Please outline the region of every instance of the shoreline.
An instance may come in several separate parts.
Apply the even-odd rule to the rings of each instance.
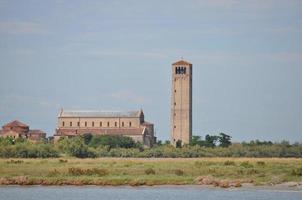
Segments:
[[[76,187],[111,187],[122,188],[126,187],[135,188],[145,188],[143,187],[152,188],[158,188],[156,187],[164,188],[175,187],[204,188],[208,188],[213,189],[217,188],[224,189],[262,189],[285,190],[302,191],[302,182],[284,182],[276,184],[270,184],[268,183],[260,185],[256,185],[252,183],[248,183],[240,182],[240,184],[236,184],[232,181],[228,181],[228,185],[222,184],[222,185],[216,182],[209,184],[197,184],[199,183],[194,184],[188,183],[190,184],[156,184],[152,185],[142,182],[139,184],[133,184],[129,183],[121,184],[111,184],[105,183],[97,184],[93,183],[89,184],[85,184],[81,181],[67,180],[63,180],[49,183],[46,179],[44,180],[42,179],[34,181],[32,180],[28,180],[24,177],[6,178],[1,177],[0,180],[0,187],[16,186],[17,187]],[[221,180],[222,183],[225,183],[226,180]]]
[[[255,185],[248,183],[242,184],[242,186],[240,187],[232,187],[226,188],[218,187],[211,185],[199,185],[195,184],[181,185],[173,185],[169,184],[165,185],[155,185],[151,186],[145,185],[136,186],[126,185],[115,185],[117,186],[111,185],[72,185],[68,184],[64,185],[18,185],[14,184],[6,185],[0,185],[0,188],[12,187],[33,188],[39,187],[56,188],[72,187],[81,188],[105,188],[130,189],[161,189],[170,188],[193,189],[198,189],[221,190],[227,190],[231,191],[242,190],[261,190],[268,191],[268,190],[284,192],[288,191],[295,192],[302,192],[302,183],[294,182],[287,182],[283,183],[274,185]]]

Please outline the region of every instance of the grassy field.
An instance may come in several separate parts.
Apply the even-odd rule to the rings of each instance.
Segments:
[[[255,185],[266,185],[277,184],[287,182],[302,182],[302,159],[285,159],[275,158],[267,159],[239,158],[211,158],[177,159],[129,159],[113,158],[91,159],[61,158],[56,159],[0,159],[0,184],[5,185],[13,184],[22,185],[129,185],[133,186],[146,185],[168,185],[204,184],[225,187],[233,186],[238,187],[243,183],[252,183]]]

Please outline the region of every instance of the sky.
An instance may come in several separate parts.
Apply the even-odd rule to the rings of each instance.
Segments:
[[[43,129],[49,136],[53,135],[57,124],[57,116],[61,108],[68,110],[89,110],[122,111],[143,109],[146,120],[154,123],[157,137],[161,140],[169,140],[170,133],[171,64],[182,57],[193,64],[193,135],[219,134],[221,132],[231,135],[234,141],[247,141],[255,139],[277,141],[287,140],[302,142],[302,0],[249,0],[245,1],[231,0],[185,0],[154,0],[150,1],[132,0],[72,0],[44,0],[0,0],[0,126],[15,119],[27,123],[33,129]]]

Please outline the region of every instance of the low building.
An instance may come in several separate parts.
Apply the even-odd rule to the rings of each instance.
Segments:
[[[46,137],[46,133],[40,130],[30,130],[28,125],[25,124],[17,120],[16,120],[2,126],[2,130],[0,130],[0,137],[11,137],[15,139],[20,138],[24,138],[28,139],[32,141],[40,141],[45,139]]]
[[[155,143],[156,139],[154,135],[154,124],[144,121],[144,114],[142,110],[138,111],[120,112],[89,111],[65,111],[62,109],[58,116],[58,125],[54,138],[55,142],[62,137],[72,137],[85,134],[90,133],[94,135],[115,135],[126,136],[131,137],[134,141],[142,143],[143,145],[151,147]]]

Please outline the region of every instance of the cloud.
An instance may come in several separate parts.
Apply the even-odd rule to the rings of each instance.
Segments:
[[[166,58],[166,55],[161,53],[162,52],[155,52],[151,51],[143,52],[136,51],[118,50],[101,49],[99,49],[94,50],[90,50],[82,52],[83,51],[73,51],[71,50],[64,53],[67,55],[79,55],[98,56],[113,56],[117,57],[119,56],[136,57],[155,58],[159,59]]]
[[[35,108],[44,108],[46,109],[51,108],[55,108],[59,106],[55,103],[51,102],[50,101],[40,97],[36,97],[27,95],[13,94],[9,94],[7,95],[3,95],[0,100],[0,110],[1,112],[8,111],[12,108],[14,109],[17,107],[24,107]]]
[[[0,31],[1,33],[12,34],[16,35],[19,34],[46,34],[47,32],[45,28],[43,28],[41,24],[34,22],[0,22]]]
[[[122,90],[109,94],[109,97],[113,99],[121,101],[125,101],[125,100],[133,103],[140,104],[145,103],[146,101],[145,97],[135,94],[133,91],[129,90]]]

